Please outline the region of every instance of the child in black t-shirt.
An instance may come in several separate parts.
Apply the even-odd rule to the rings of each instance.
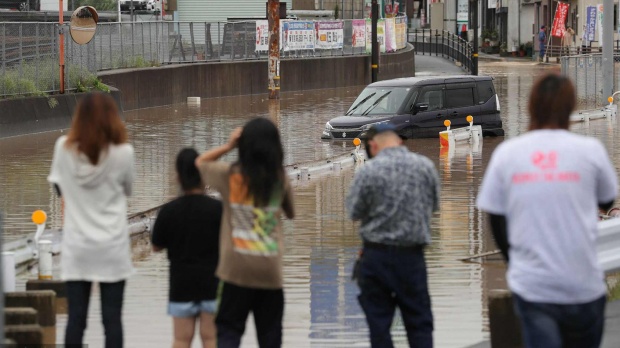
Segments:
[[[218,283],[215,273],[219,255],[219,235],[222,211],[222,203],[205,195],[200,175],[194,164],[198,154],[194,149],[185,148],[179,154],[176,161],[176,168],[180,184],[184,192],[182,196],[170,202],[162,207],[155,223],[152,238],[153,250],[158,252],[166,248],[170,262],[168,314],[173,317],[174,335],[174,347],[190,347],[194,335],[196,322],[199,317],[200,324],[200,334],[204,348],[215,348],[216,338],[214,319],[216,308],[216,291]]]

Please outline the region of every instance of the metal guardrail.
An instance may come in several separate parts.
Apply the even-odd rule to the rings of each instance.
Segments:
[[[460,63],[465,70],[471,72],[473,68],[473,63],[472,59],[473,51],[473,47],[471,44],[452,32],[427,29],[417,29],[408,32],[408,41],[414,45],[416,54],[440,56]]]
[[[584,55],[565,56],[560,58],[562,74],[570,78],[575,86],[577,98],[578,109],[595,109],[608,104],[607,99],[609,95],[603,95],[603,86],[602,65],[603,59],[601,54],[582,54]],[[614,85],[617,90],[620,85],[620,54],[614,54]]]

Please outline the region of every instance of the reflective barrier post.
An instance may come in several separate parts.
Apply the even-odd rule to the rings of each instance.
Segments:
[[[11,292],[15,291],[16,284],[15,263],[15,256],[14,252],[8,251],[2,251],[2,286],[4,292]]]
[[[52,272],[52,242],[48,240],[42,240],[38,242],[39,254],[39,259],[38,263],[39,267],[39,271],[38,278],[41,280],[49,280],[53,279]]]

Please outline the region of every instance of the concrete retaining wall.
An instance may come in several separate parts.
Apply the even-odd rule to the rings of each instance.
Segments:
[[[207,98],[254,94],[267,94],[267,61],[240,61],[228,62],[175,65],[153,68],[129,69],[109,71],[100,73],[102,81],[112,87],[112,93],[122,110],[132,110],[186,102],[188,96]],[[281,64],[281,91],[284,92],[365,85],[371,81],[370,56],[341,56],[337,57],[311,58],[283,60]],[[0,100],[0,138],[69,128],[76,103],[85,94],[66,94],[47,97],[37,97]],[[380,55],[379,79],[383,80],[401,77],[415,76],[415,54],[411,45],[405,49],[396,53]]]
[[[103,82],[122,91],[122,98],[125,110],[131,110],[186,102],[188,96],[207,98],[254,94],[267,94],[267,61],[241,61],[239,62],[201,63],[185,65],[175,65],[153,68],[129,69],[103,72],[99,75]],[[284,92],[363,85],[370,83],[370,56],[346,56],[282,60],[281,65],[281,91]],[[382,55],[380,59],[379,79],[383,80],[400,77],[414,76],[415,67],[415,55],[412,46],[396,53]]]
[[[70,126],[74,110],[77,103],[85,94],[83,93],[70,93],[61,95],[54,95],[49,97],[34,97],[11,99],[0,99],[0,138],[62,129],[66,129]],[[119,105],[122,111],[122,103],[120,91],[112,88],[111,93]]]

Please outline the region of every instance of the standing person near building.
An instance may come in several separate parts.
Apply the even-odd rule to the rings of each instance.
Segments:
[[[546,38],[547,40],[546,31],[546,27],[544,24],[543,27],[542,25],[538,34],[539,48],[539,56],[541,63],[544,59],[545,54],[546,50],[546,43],[547,45]]]
[[[589,53],[590,51],[590,43],[588,38],[588,34],[587,25],[584,24],[583,27],[583,31],[581,39],[581,54]]]
[[[220,291],[219,306],[216,318],[218,348],[239,347],[248,314],[253,312],[259,346],[263,348],[281,347],[282,341],[282,324],[284,305],[282,267],[283,239],[280,215],[282,211],[291,220],[294,216],[292,189],[283,167],[283,152],[279,131],[269,119],[257,118],[248,122],[244,127],[234,130],[226,144],[212,149],[200,155],[196,162],[205,183],[221,194],[223,202],[223,213],[220,237],[220,255],[217,274],[222,283]],[[239,158],[233,164],[217,161],[222,156],[238,147]]]
[[[574,36],[575,32],[574,31],[571,27],[567,27],[562,38],[562,48],[563,54],[570,55],[571,55],[574,41]]]
[[[101,93],[87,94],[78,104],[68,136],[60,136],[56,143],[48,181],[54,185],[64,201],[63,237],[61,251],[61,277],[66,283],[68,306],[68,319],[65,337],[66,346],[81,345],[87,322],[87,315],[92,283],[97,281],[100,287],[102,320],[105,330],[105,348],[123,348],[123,333],[121,317],[125,281],[133,272],[127,218],[127,197],[131,194],[134,175],[134,148],[128,143],[125,127],[119,116],[115,102],[110,95]]]
[[[372,159],[357,171],[346,199],[346,206],[351,219],[361,221],[360,234],[363,241],[363,249],[354,274],[361,291],[358,298],[368,323],[372,348],[393,348],[390,331],[396,307],[400,308],[410,347],[433,347],[433,317],[427,283],[427,272],[423,248],[430,243],[430,221],[433,212],[438,210],[439,180],[434,164],[427,158],[409,151],[402,144],[402,139],[397,135],[393,126],[389,124],[381,124],[372,127],[367,133],[366,150]]]
[[[187,148],[180,151],[176,160],[177,177],[183,191],[180,197],[168,203],[160,209],[153,230],[152,241],[154,252],[166,249],[170,260],[169,275],[169,295],[168,314],[173,317],[174,335],[173,348],[190,348],[195,333],[196,321],[200,321],[199,331],[203,348],[216,348],[216,332],[214,320],[216,309],[216,294],[218,283],[215,273],[219,255],[219,237],[222,208],[221,202],[205,195],[201,177],[194,163],[199,154],[193,149]]]
[[[570,115],[574,108],[576,99],[573,85],[567,77],[551,74],[539,80],[532,89],[529,102],[530,124],[528,133],[501,143],[494,152],[484,177],[477,202],[478,208],[488,213],[493,235],[508,263],[507,279],[521,324],[526,347],[599,347],[603,333],[606,286],[603,273],[598,264],[596,249],[598,208],[606,210],[612,206],[618,191],[617,176],[604,147],[599,140],[571,133],[568,129]]]

